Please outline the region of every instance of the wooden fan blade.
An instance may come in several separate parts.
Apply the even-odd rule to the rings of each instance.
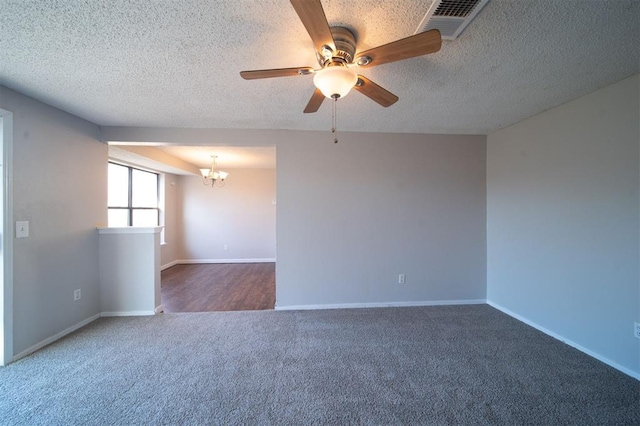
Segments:
[[[325,98],[324,94],[320,90],[316,88],[311,98],[308,103],[303,112],[306,113],[312,113],[317,112],[322,103]]]
[[[314,43],[315,48],[317,52],[321,52],[324,45],[328,46],[335,51],[335,43],[320,0],[291,0],[291,3]]]
[[[386,63],[410,58],[436,52],[440,50],[442,42],[440,32],[436,29],[421,33],[386,44],[357,54],[354,62],[361,66],[374,66]],[[367,64],[358,63],[359,58],[369,57],[371,61]]]
[[[253,79],[257,79],[279,77],[293,76],[310,74],[314,70],[309,67],[298,67],[296,68],[292,68],[270,69],[261,70],[243,71],[240,72],[241,77],[248,80]]]
[[[384,107],[387,107],[397,102],[399,98],[395,95],[363,76],[358,74],[358,81],[354,87],[354,89],[358,91]]]

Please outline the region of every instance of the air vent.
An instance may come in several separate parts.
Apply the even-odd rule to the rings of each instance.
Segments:
[[[444,40],[451,40],[457,38],[486,4],[490,0],[435,0],[427,12],[415,33],[415,34],[433,29],[439,29]]]

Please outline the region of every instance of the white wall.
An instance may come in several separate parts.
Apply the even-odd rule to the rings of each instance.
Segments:
[[[305,305],[328,305],[485,300],[486,260],[485,231],[486,217],[485,194],[486,137],[482,136],[464,136],[342,133],[339,144],[333,144],[328,132],[309,132],[302,138],[283,138],[277,143],[278,188],[276,306],[280,308]],[[406,284],[398,284],[398,273],[406,273]]]
[[[180,260],[194,261],[213,260],[272,260],[276,258],[276,205],[272,204],[276,197],[276,172],[271,169],[230,169],[224,188],[204,186],[201,177],[183,176],[178,177],[179,194],[177,203],[180,207],[178,228],[181,237]]]
[[[95,226],[106,224],[107,216],[106,204],[107,146],[98,141],[98,126],[0,86],[0,108],[13,112],[13,215],[15,220],[26,220],[30,222],[30,238],[13,240],[14,248],[14,354],[18,354],[47,339],[99,313],[98,235]],[[82,300],[73,302],[73,289],[82,289]]]
[[[640,375],[640,341],[632,336],[633,321],[640,321],[639,233],[639,146],[640,140],[639,79],[638,75],[489,135],[487,162],[487,247],[488,251],[487,284],[488,300],[597,356]]]

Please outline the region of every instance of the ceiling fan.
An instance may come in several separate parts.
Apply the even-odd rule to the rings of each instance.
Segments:
[[[313,74],[316,88],[310,100],[304,109],[304,113],[312,113],[317,111],[326,97],[334,100],[334,107],[337,99],[345,96],[353,88],[384,107],[388,107],[397,101],[398,97],[355,71],[355,66],[364,68],[415,57],[439,51],[441,47],[441,33],[436,29],[421,33],[361,52],[357,52],[355,35],[347,28],[338,26],[330,27],[328,23],[320,0],[291,0],[291,3],[313,41],[320,69],[301,67],[243,71],[239,73],[245,80]]]

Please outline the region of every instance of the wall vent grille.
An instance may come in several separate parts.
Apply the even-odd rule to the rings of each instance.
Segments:
[[[489,0],[435,0],[424,17],[415,33],[415,34],[433,29],[440,30],[443,40],[451,40],[456,39],[475,17],[483,7],[487,4]]]

